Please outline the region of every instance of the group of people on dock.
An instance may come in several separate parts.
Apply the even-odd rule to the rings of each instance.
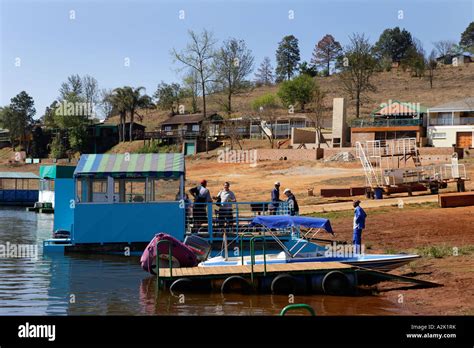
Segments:
[[[237,202],[234,192],[230,190],[230,183],[226,182],[216,196],[212,197],[208,188],[206,180],[201,180],[199,185],[190,189],[189,192],[194,198],[194,203],[215,203],[220,207],[217,213],[218,217],[218,222],[221,227],[231,226],[233,222],[233,212],[232,203]],[[364,210],[360,207],[360,200],[353,201],[354,213],[353,236],[353,244],[360,249],[362,236],[362,231],[365,227],[365,220],[367,215]],[[268,210],[271,215],[276,215],[282,201],[280,198],[280,189],[281,183],[278,181],[274,183],[274,187],[271,192],[271,202],[268,206]],[[207,222],[207,204],[193,204],[193,218],[195,226],[199,227]],[[287,197],[286,201],[288,205],[288,212],[290,216],[299,215],[299,207],[296,197],[288,187],[283,193]]]
[[[219,224],[229,226],[233,221],[233,212],[232,203],[237,202],[234,192],[230,190],[230,182],[224,182],[223,187],[216,196],[212,197],[207,185],[207,180],[203,179],[199,185],[190,189],[189,192],[192,196],[194,200],[193,209],[192,207],[194,224],[199,226],[207,221],[207,205],[201,203],[216,203],[219,208],[218,212],[217,212]],[[271,201],[268,206],[268,210],[271,215],[276,215],[281,203],[285,201],[280,199],[280,188],[281,184],[278,181],[274,183],[274,187],[271,192]],[[287,197],[286,201],[288,204],[288,211],[290,215],[299,215],[299,208],[296,197],[288,187],[283,193]]]

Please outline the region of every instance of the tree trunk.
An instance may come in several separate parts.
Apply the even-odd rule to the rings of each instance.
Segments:
[[[330,67],[330,58],[328,58],[327,63],[327,71],[326,76],[330,76],[330,69],[329,71]]]
[[[122,141],[125,142],[126,140],[126,114],[124,114],[124,117],[122,125]]]
[[[229,89],[228,96],[228,115],[231,115],[231,102],[232,94],[230,90]]]
[[[130,118],[129,137],[129,141],[131,142],[133,139],[133,131],[134,115],[134,109],[130,110],[131,113]]]
[[[122,116],[120,113],[119,117],[118,132],[119,139],[119,143],[122,142]]]
[[[356,118],[359,118],[360,112],[360,90],[357,90],[356,95]]]
[[[203,126],[207,128],[204,129],[204,134],[206,142],[206,155],[208,152],[208,147],[209,149],[208,142],[208,132],[206,119],[207,119],[206,99],[205,84],[205,82],[202,76],[201,77],[201,84],[203,96],[203,113],[204,119]]]

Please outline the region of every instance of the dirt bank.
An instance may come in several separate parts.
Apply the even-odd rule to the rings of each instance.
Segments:
[[[421,259],[393,272],[443,284],[443,288],[417,289],[405,290],[405,284],[388,283],[377,286],[379,295],[402,307],[411,314],[456,315],[474,315],[474,207],[466,207],[443,209],[428,205],[423,208],[409,208],[405,209],[391,208],[368,210],[367,228],[363,234],[363,241],[368,249],[367,253],[384,252],[416,252],[424,255]],[[340,212],[341,217],[335,216],[332,220],[337,240],[351,240],[352,217],[347,214]]]

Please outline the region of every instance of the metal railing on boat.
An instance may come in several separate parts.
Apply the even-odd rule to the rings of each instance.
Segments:
[[[195,233],[206,238],[211,242],[215,240],[222,240],[225,233],[229,237],[238,236],[242,233],[262,234],[263,228],[259,226],[255,226],[251,224],[254,217],[261,215],[289,215],[289,210],[287,202],[279,202],[276,208],[272,205],[272,202],[248,202],[208,203],[192,203],[188,202],[186,208],[186,216],[185,227],[187,235]],[[276,232],[283,236],[289,235],[290,229],[281,229]]]

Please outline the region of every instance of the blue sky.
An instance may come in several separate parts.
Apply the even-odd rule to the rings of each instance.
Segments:
[[[60,85],[71,74],[90,74],[98,80],[100,88],[113,88],[125,85],[145,86],[148,94],[153,94],[160,80],[168,82],[180,81],[179,64],[174,64],[170,52],[174,48],[180,49],[185,47],[187,40],[187,30],[209,29],[219,41],[232,37],[244,39],[255,56],[256,67],[266,55],[274,62],[276,46],[283,36],[293,34],[299,39],[302,60],[310,60],[313,47],[325,34],[330,33],[343,45],[348,43],[348,36],[354,32],[365,33],[374,43],[384,29],[397,26],[404,27],[423,43],[426,51],[432,50],[432,42],[445,39],[459,41],[460,35],[474,18],[474,0],[396,0],[331,0],[281,1],[275,0],[191,1],[99,0],[65,1],[52,0],[48,1],[0,0],[0,105],[7,105],[10,99],[24,89],[34,98],[38,117],[44,113],[44,109],[57,97]],[[130,67],[124,67],[124,58],[130,58]],[[185,20],[179,18],[180,10],[184,10]],[[75,19],[70,19],[70,11],[75,11]],[[289,19],[289,11],[294,11],[294,19]],[[16,66],[17,58],[21,58],[21,66]],[[399,11],[403,11],[403,19],[399,19]]]

